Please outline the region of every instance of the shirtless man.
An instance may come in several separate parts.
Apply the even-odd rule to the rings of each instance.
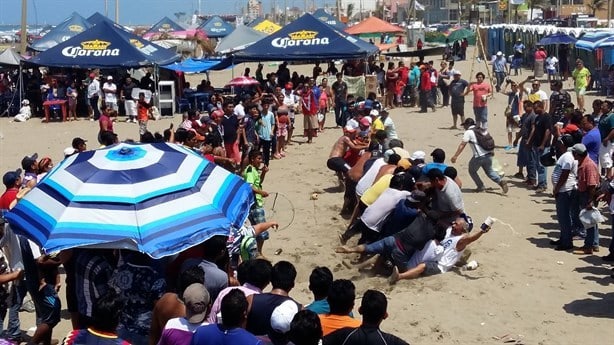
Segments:
[[[343,158],[348,150],[360,150],[368,148],[369,143],[360,143],[355,142],[356,135],[356,131],[347,131],[338,139],[334,145],[327,161],[327,167],[332,170],[335,171],[339,179],[341,186],[345,177],[344,175],[347,174],[351,167]]]

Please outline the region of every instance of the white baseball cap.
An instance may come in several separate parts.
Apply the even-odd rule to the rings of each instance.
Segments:
[[[498,56],[502,56],[504,54],[500,51],[499,51],[495,54]]]

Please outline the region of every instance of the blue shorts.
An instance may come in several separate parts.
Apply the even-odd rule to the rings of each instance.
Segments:
[[[365,253],[370,254],[379,254],[383,257],[391,260],[395,266],[399,267],[399,271],[404,272],[409,268],[407,266],[410,259],[410,255],[408,255],[400,249],[396,242],[397,240],[395,236],[388,236],[380,240],[366,245],[365,249]]]
[[[37,296],[33,296],[35,305],[40,322],[47,324],[52,328],[60,322],[61,302],[53,286],[48,284],[38,292]]]
[[[248,218],[252,226],[254,226],[257,224],[266,222],[265,213],[265,212],[264,208],[258,207],[257,206],[250,209],[250,213]],[[269,238],[269,231],[265,231],[256,236],[257,240],[261,241],[268,240]]]

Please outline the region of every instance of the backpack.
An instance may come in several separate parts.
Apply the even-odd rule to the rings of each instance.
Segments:
[[[477,142],[476,144],[480,146],[483,150],[488,151],[493,151],[495,148],[495,143],[493,138],[487,131],[487,130],[477,127],[472,130],[475,134]]]

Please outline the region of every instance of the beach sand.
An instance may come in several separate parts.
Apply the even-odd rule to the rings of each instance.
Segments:
[[[296,265],[298,272],[296,286],[291,295],[305,305],[312,300],[308,287],[308,277],[314,266],[327,265],[337,278],[351,279],[357,286],[356,316],[362,293],[368,289],[379,289],[387,295],[389,317],[382,323],[382,329],[395,334],[413,344],[501,344],[513,338],[524,344],[605,344],[613,340],[614,296],[612,290],[611,265],[603,263],[598,256],[575,256],[571,253],[554,251],[547,242],[558,237],[554,199],[546,193],[538,195],[524,187],[519,179],[509,178],[510,190],[506,196],[500,194],[500,188],[480,173],[489,190],[483,193],[471,193],[475,187],[466,170],[472,152],[467,147],[455,165],[463,182],[465,209],[478,225],[488,215],[500,220],[491,231],[469,247],[480,266],[474,271],[452,270],[446,274],[406,281],[391,287],[385,277],[361,272],[350,265],[355,256],[335,254],[334,249],[338,244],[337,235],[348,223],[339,215],[343,193],[337,187],[336,177],[325,165],[333,142],[341,135],[340,130],[328,128],[309,145],[302,136],[300,115],[293,143],[285,159],[273,161],[263,186],[270,194],[266,201],[267,218],[280,221],[280,229],[271,233],[271,240],[265,243],[264,254],[273,261],[288,260]],[[35,152],[58,161],[74,136],[87,138],[90,149],[97,148],[98,123],[87,121],[44,124],[37,118],[25,123],[13,123],[2,117],[0,125],[0,168],[2,172],[19,167],[22,156]],[[398,108],[390,112],[407,151],[423,150],[428,154],[438,146],[446,151],[448,164],[462,137],[462,130],[451,130],[450,108],[437,108],[436,112],[419,114],[416,109]],[[516,172],[516,155],[501,148],[507,144],[503,112],[508,98],[499,94],[489,101],[489,128],[498,146],[496,156],[509,177]],[[138,138],[138,125],[120,122],[114,126],[121,139]],[[486,65],[465,61],[457,63],[464,79],[471,80],[469,72],[487,71]],[[171,119],[149,122],[149,129],[162,131],[172,122],[177,126],[181,121],[180,114]],[[607,254],[611,225],[603,223],[601,233],[601,255]],[[219,87],[231,79],[231,71],[210,73],[213,84]],[[54,338],[62,339],[71,326],[66,317],[54,330]],[[34,314],[22,313],[22,330],[34,325]],[[312,65],[289,66],[310,75]],[[472,116],[470,95],[465,104],[466,115]],[[275,66],[265,64],[265,73],[276,70]],[[195,85],[202,76],[190,76],[189,80]],[[235,75],[242,74],[244,65],[237,65]],[[327,127],[335,124],[330,112]],[[440,57],[432,57],[438,67]],[[312,193],[318,193],[317,200],[312,200]],[[588,108],[595,97],[587,99]]]

